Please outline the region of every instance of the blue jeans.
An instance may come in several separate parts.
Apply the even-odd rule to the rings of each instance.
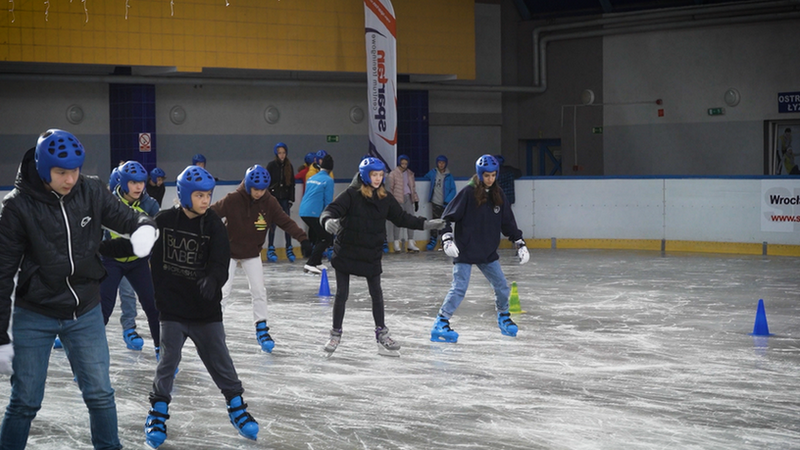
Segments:
[[[438,313],[448,319],[450,319],[464,298],[468,287],[471,273],[472,264],[460,263],[455,263],[453,270],[453,280],[451,286]],[[481,271],[490,283],[495,293],[496,312],[507,312],[509,309],[509,301],[510,289],[501,268],[499,260],[493,262],[481,264],[475,264]]]
[[[137,311],[135,291],[126,277],[122,277],[119,284],[119,292],[121,313],[120,322],[123,330],[132,329],[136,329],[136,324],[135,320],[137,316]]]
[[[15,356],[13,360],[14,374],[11,378],[11,396],[0,429],[0,448],[7,450],[25,449],[32,421],[40,408],[43,398],[49,360],[54,338],[59,335],[89,412],[92,443],[95,449],[121,449],[118,433],[116,405],[109,375],[109,352],[101,308],[99,304],[89,312],[73,320],[59,320],[17,307],[13,313],[13,332]]]

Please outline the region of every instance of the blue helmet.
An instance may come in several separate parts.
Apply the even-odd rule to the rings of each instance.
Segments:
[[[495,157],[489,154],[485,154],[478,158],[475,164],[476,171],[479,179],[483,179],[482,178],[483,173],[488,172],[493,172],[499,170],[499,164]]]
[[[111,192],[115,192],[117,187],[120,183],[120,178],[119,167],[115,167],[112,171],[110,175],[108,185],[109,189]]]
[[[246,191],[249,195],[252,188],[259,189],[266,189],[269,187],[271,180],[270,174],[263,166],[256,164],[246,170],[245,177],[244,179]]]
[[[180,205],[185,208],[191,209],[193,205],[191,198],[192,193],[196,191],[213,191],[215,185],[215,181],[212,175],[203,168],[195,165],[191,165],[186,167],[182,173],[178,176],[176,184]]]
[[[155,167],[150,173],[150,178],[153,183],[156,183],[158,178],[160,177],[165,178],[166,176],[165,172],[161,168]]]
[[[404,159],[410,163],[410,159],[407,155],[403,154],[402,154],[400,155],[399,155],[397,160],[397,164],[399,167],[401,160],[403,160]]]
[[[148,175],[146,170],[138,161],[128,161],[118,168],[120,190],[127,195],[129,193],[128,184],[130,181],[139,182],[146,182]]]
[[[39,136],[35,150],[35,159],[37,171],[41,179],[48,183],[52,181],[50,171],[54,167],[71,170],[77,168],[82,168],[85,157],[85,149],[75,136],[68,132],[58,129],[50,129]]]
[[[204,155],[197,153],[199,154],[195,154],[192,158],[192,165],[197,165],[197,163],[206,163],[206,159]]]
[[[324,150],[320,150],[316,152],[315,157],[315,162],[319,164],[326,155],[327,157],[328,153]]]
[[[447,167],[448,163],[448,158],[444,155],[440,155],[436,158],[435,162],[436,160],[437,166],[439,161],[443,161],[445,163],[445,167]]]
[[[279,143],[276,143],[273,150],[275,155],[277,156],[278,154],[278,148],[284,148],[288,156],[288,145],[282,142],[277,142]]]
[[[385,171],[385,166],[383,162],[379,159],[374,157],[365,157],[361,162],[359,166],[359,171],[361,180],[363,184],[369,185],[371,184],[370,173],[372,171]]]
[[[316,154],[312,152],[310,152],[305,155],[304,160],[305,164],[309,165],[309,166],[314,163]]]

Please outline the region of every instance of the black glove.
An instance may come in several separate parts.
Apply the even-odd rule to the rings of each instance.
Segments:
[[[200,291],[202,298],[208,301],[212,301],[215,300],[218,290],[217,282],[216,279],[210,276],[207,276],[197,280],[197,285]]]
[[[293,205],[293,203],[294,202],[290,201],[288,203],[288,208],[291,209]]]
[[[309,238],[305,240],[301,242],[301,253],[304,258],[309,258],[311,254],[313,249],[313,245]]]
[[[419,202],[414,202],[414,211],[417,212],[418,212],[419,206]]]

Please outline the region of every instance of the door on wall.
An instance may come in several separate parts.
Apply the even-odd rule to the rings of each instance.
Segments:
[[[397,156],[405,155],[410,158],[409,168],[414,172],[416,176],[421,176],[427,173],[429,169],[429,150],[428,91],[420,90],[398,90],[397,109],[398,122],[397,127],[398,136],[397,143]]]
[[[800,121],[768,121],[766,129],[764,175],[800,175],[800,156],[796,152],[800,151]]]
[[[562,159],[561,152],[561,139],[536,139],[526,141],[526,175],[551,176],[562,175],[562,170],[561,163]]]

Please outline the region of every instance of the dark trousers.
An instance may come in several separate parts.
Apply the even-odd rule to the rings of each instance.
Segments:
[[[149,397],[151,404],[161,401],[170,403],[175,376],[175,372],[181,360],[181,353],[187,337],[191,338],[195,345],[198,354],[212,379],[228,401],[235,397],[243,394],[244,390],[234,367],[225,339],[225,332],[222,322],[209,322],[211,323],[163,321],[161,325],[161,331],[163,336],[159,360],[153,385],[153,389]]]
[[[102,281],[100,288],[102,311],[105,324],[107,324],[116,302],[117,293],[121,279],[124,275],[130,283],[137,295],[141,306],[146,315],[151,335],[157,348],[160,344],[159,314],[155,306],[154,289],[148,258],[140,258],[130,262],[120,262],[110,258],[101,258],[108,276]]]
[[[274,246],[274,241],[276,229],[276,224],[272,223],[269,230],[268,235],[268,246]],[[289,203],[289,199],[277,199],[282,209],[287,215],[291,216]],[[292,237],[289,232],[285,232],[285,244],[287,248],[292,246]]]
[[[333,329],[341,329],[345,312],[345,306],[349,293],[350,274],[344,272],[340,270],[336,270],[336,292],[334,301],[333,316]],[[380,275],[366,277],[369,293],[372,300],[372,311],[373,317],[376,327],[385,327],[385,318],[384,305],[380,280]]]
[[[331,245],[333,238],[331,234],[327,233],[320,223],[319,217],[302,217],[302,219],[308,226],[308,236],[313,244],[313,250],[306,264],[313,266],[317,266],[322,264],[322,256],[325,250]]]
[[[432,219],[440,219],[444,211],[444,206],[431,203],[432,215]],[[431,242],[435,242],[437,238],[439,231],[434,229],[430,231],[430,238]]]

